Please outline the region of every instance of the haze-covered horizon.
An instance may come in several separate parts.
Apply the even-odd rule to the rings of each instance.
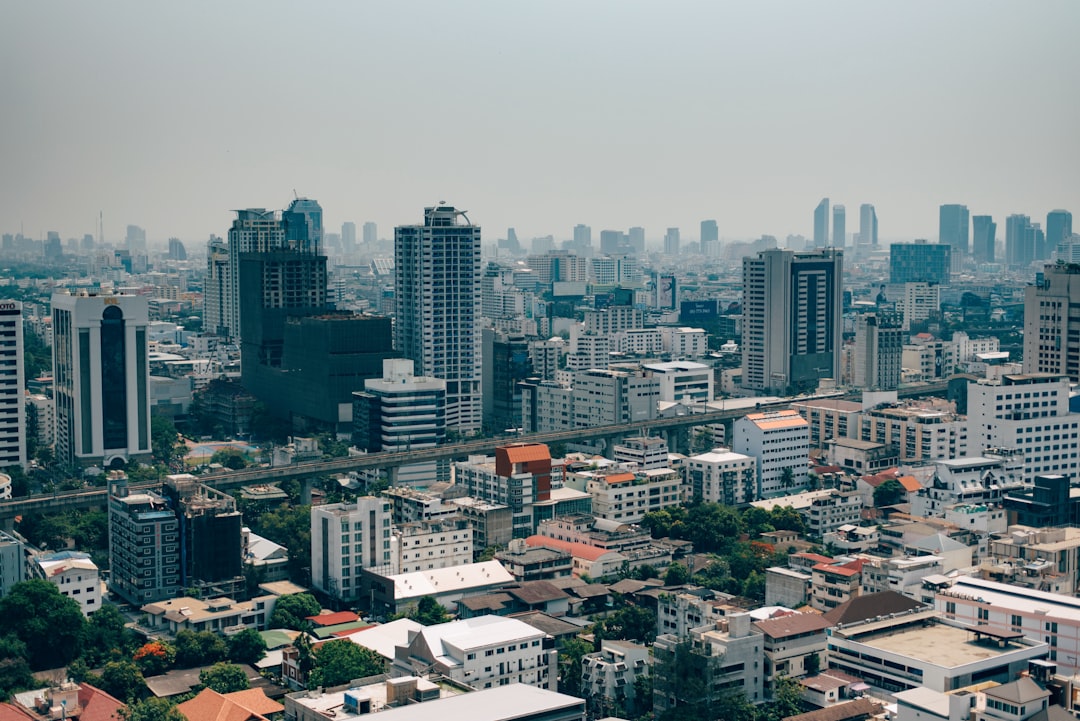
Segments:
[[[390,237],[394,225],[420,223],[423,207],[442,200],[466,210],[491,242],[513,225],[525,247],[533,236],[568,238],[577,222],[592,226],[595,246],[601,229],[643,226],[650,241],[679,226],[685,241],[697,239],[700,220],[715,217],[724,239],[812,233],[812,211],[823,196],[847,207],[847,232],[858,232],[858,205],[875,204],[882,240],[936,237],[939,204],[965,203],[973,214],[992,214],[1003,238],[1005,216],[1024,212],[1040,223],[1054,207],[1080,211],[1080,144],[1073,125],[1080,112],[1075,76],[1080,64],[1080,4],[1066,0],[1034,3],[982,2],[875,4],[858,2],[514,3],[425,1],[404,3],[325,2],[313,6],[268,2],[153,4],[15,3],[6,8],[0,87],[8,108],[0,134],[0,232],[97,234],[98,213],[103,213],[106,239],[117,243],[129,223],[144,227],[151,243],[176,235],[190,246],[227,231],[236,207],[284,208],[296,192],[321,202],[328,233],[345,221],[378,223],[380,237]]]

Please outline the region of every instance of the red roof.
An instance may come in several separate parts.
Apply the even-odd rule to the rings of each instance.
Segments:
[[[83,710],[79,717],[80,721],[117,721],[122,718],[120,713],[122,709],[126,708],[125,704],[103,691],[83,681],[80,685],[78,696],[78,701]]]
[[[549,448],[546,444],[538,443],[530,443],[528,444],[516,444],[503,447],[506,452],[508,460],[512,463],[522,463],[540,460],[550,460],[551,457]]]
[[[541,535],[533,535],[526,539],[527,546],[536,547],[546,547],[569,552],[573,557],[591,561],[596,561],[608,553],[616,553],[609,549],[600,548],[581,543],[569,542],[556,539]]]
[[[328,626],[337,625],[343,623],[352,623],[361,619],[356,613],[349,611],[338,611],[340,612],[322,614],[306,617],[306,619],[311,621],[315,626]]]
[[[819,554],[807,552],[792,554],[795,557],[812,561],[819,563],[832,563],[833,559],[829,557]]]
[[[918,492],[922,487],[914,476],[902,476],[897,479],[907,492]]]
[[[27,714],[17,707],[7,703],[0,703],[0,721],[26,721],[31,720],[34,718]]]
[[[351,628],[335,632],[331,635],[335,637],[340,638],[346,637],[358,632],[374,627],[374,623],[370,625],[364,626],[361,628]]]
[[[833,565],[822,563],[813,566],[813,570],[831,573],[838,575],[850,577],[860,574],[863,566],[866,562],[865,559],[857,559],[848,563]]]
[[[616,473],[605,476],[604,479],[608,484],[631,482],[635,479],[635,475],[632,473]]]

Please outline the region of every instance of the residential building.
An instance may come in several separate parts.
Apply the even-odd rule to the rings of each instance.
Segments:
[[[856,326],[854,358],[855,369],[853,381],[856,388],[864,390],[892,390],[898,388],[901,377],[901,364],[905,334],[896,319],[871,313],[859,316]]]
[[[432,490],[417,489],[404,486],[394,486],[383,490],[382,495],[392,503],[392,516],[394,524],[403,524],[419,521],[429,521],[453,517],[459,514],[459,509],[451,500]]]
[[[632,715],[635,709],[640,709],[644,700],[636,698],[636,679],[649,676],[652,659],[648,647],[638,643],[606,639],[601,641],[599,651],[581,657],[581,693],[597,718],[610,713],[618,713],[622,715]]]
[[[813,246],[815,249],[828,247],[830,245],[829,222],[829,198],[823,198],[816,207],[814,213],[813,238]]]
[[[465,489],[468,496],[486,502],[509,506],[513,517],[513,538],[525,538],[535,531],[533,507],[535,503],[550,500],[552,485],[552,469],[550,451],[545,444],[512,444],[505,446],[497,447],[495,457],[472,456],[465,462],[455,462],[455,484]]]
[[[5,300],[0,302],[0,375],[3,381],[0,385],[0,468],[15,465],[25,466],[27,461],[26,440],[27,433],[24,391],[25,383],[22,302]]]
[[[832,399],[817,399],[793,402],[791,406],[809,423],[810,448],[822,449],[826,440],[838,437],[850,437],[857,431],[863,406],[860,402]]]
[[[676,359],[683,359],[701,357],[708,353],[708,335],[703,328],[699,328],[680,326],[660,326],[658,329],[661,335],[663,352]]]
[[[197,478],[188,474],[168,475],[161,490],[178,522],[179,543],[181,550],[180,566],[181,574],[180,582],[183,589],[198,589],[202,596],[223,595],[235,596],[244,593],[242,519],[235,499],[230,495],[200,483]]]
[[[26,395],[26,404],[27,408],[24,412],[29,433],[31,416],[37,424],[35,428],[37,435],[38,443],[43,446],[53,447],[55,440],[56,425],[55,418],[55,398],[42,394],[35,393]],[[29,406],[33,406],[33,411],[29,410]]]
[[[645,371],[632,372],[594,369],[574,373],[572,386],[534,379],[522,383],[522,431],[528,433],[621,424],[628,425],[638,421],[656,419],[659,396],[659,381],[652,373]]]
[[[834,561],[819,563],[811,568],[811,607],[826,612],[838,607],[861,594],[863,559],[838,559]]]
[[[68,551],[42,554],[33,558],[33,570],[36,577],[44,579],[57,586],[61,594],[77,602],[84,616],[88,616],[101,607],[101,584],[98,567],[92,562],[88,554]]]
[[[937,577],[952,569],[946,568],[946,560],[942,557],[930,555],[871,558],[862,566],[861,587],[861,595],[891,591],[922,601],[924,592],[923,580],[930,576]],[[933,602],[933,595],[929,596],[928,604]]]
[[[829,489],[829,494],[818,494],[812,499],[808,510],[800,512],[806,523],[806,532],[810,537],[821,538],[846,525],[856,524],[860,521],[863,504],[863,496],[856,492]]]
[[[757,458],[719,448],[712,451],[690,457],[685,462],[688,492],[693,500],[697,501],[717,503],[734,506],[742,505],[756,499],[759,491]]]
[[[391,575],[453,567],[473,562],[473,531],[468,522],[462,519],[441,519],[432,521],[419,521],[393,525],[391,537]]]
[[[659,386],[659,402],[706,403],[713,400],[713,370],[711,366],[691,361],[674,361],[672,362],[643,364],[642,369],[649,371],[657,379]]]
[[[766,587],[765,596],[765,604],[771,606],[780,606],[788,608],[797,608],[808,603],[812,590],[812,574],[798,569],[775,566],[766,569],[765,574]]]
[[[639,526],[611,520],[597,518],[590,513],[565,514],[539,523],[537,531],[539,535],[547,538],[604,549],[620,551],[629,551],[648,547],[652,542],[651,535]]]
[[[489,615],[430,626],[410,633],[409,644],[397,648],[391,672],[396,676],[435,673],[478,689],[491,688],[514,682],[551,690],[557,685],[557,652],[552,638],[524,622],[511,618]]]
[[[979,568],[982,577],[1048,592],[1073,594],[1080,583],[1080,528],[1071,527],[1038,529],[1024,526],[1013,525],[1008,528],[1008,532],[989,540],[988,558],[984,558]]]
[[[131,493],[125,475],[116,471],[109,479],[109,589],[129,603],[139,606],[176,597],[182,589],[182,564],[179,520],[165,497],[151,491]]]
[[[483,354],[483,410],[484,426],[494,432],[519,428],[521,424],[521,391],[519,383],[534,375],[533,365],[530,354],[530,343],[523,334],[507,334],[491,329],[483,329],[482,334]]]
[[[826,629],[832,625],[819,614],[809,613],[780,614],[780,615],[753,623],[754,630],[763,636],[765,695],[770,698],[774,694],[776,680],[781,677],[800,678],[815,674],[824,664],[827,642]]]
[[[567,487],[586,492],[592,497],[592,512],[596,517],[621,523],[639,523],[645,514],[682,504],[682,477],[678,472],[669,468],[657,468],[646,470],[621,470],[611,469],[579,471],[569,474],[565,481]]]
[[[355,503],[340,503],[311,507],[311,571],[312,587],[334,599],[347,602],[363,598],[360,582],[361,569],[370,569],[382,573],[390,573],[392,565],[391,508],[388,499],[367,496],[358,498]]]
[[[446,568],[439,568],[416,572],[388,575],[366,569],[362,570],[361,586],[363,590],[362,597],[368,600],[372,613],[387,616],[409,612],[416,607],[422,597],[430,596],[452,613],[456,610],[458,602],[465,598],[491,593],[516,580],[497,560],[473,563]]]
[[[897,302],[897,311],[902,313],[903,321],[902,326],[903,330],[910,330],[912,325],[924,322],[939,315],[941,306],[939,285],[923,282],[905,282],[903,286],[903,290]]]
[[[510,541],[506,549],[497,552],[493,555],[518,582],[545,580],[570,576],[573,569],[573,557],[568,551],[540,546],[529,546],[524,539],[517,538]]]
[[[613,447],[612,451],[614,460],[619,463],[631,463],[641,470],[666,469],[669,465],[669,455],[668,444],[662,437],[654,436],[643,436],[624,439]]]
[[[248,601],[240,602],[228,597],[201,599],[180,595],[141,606],[140,610],[145,616],[145,625],[158,635],[165,634],[174,636],[181,631],[201,632],[234,633],[243,629],[267,630],[269,620],[278,596],[269,594],[257,596]]]
[[[1080,381],[1080,266],[1070,263],[1045,264],[1041,278],[1025,288],[1024,313],[1024,346],[1023,367],[1025,373],[1051,373],[1068,376],[1074,383]]]
[[[962,255],[966,255],[969,251],[969,237],[970,229],[968,208],[964,205],[950,204],[940,206],[939,213],[939,243],[949,246]]]
[[[809,455],[809,425],[796,410],[785,410],[749,414],[734,421],[732,450],[755,458],[757,462],[757,499],[786,494],[805,487],[807,482],[807,463]]]
[[[144,296],[112,295],[69,295],[56,293],[52,298],[53,336],[54,396],[56,400],[56,457],[61,464],[70,468],[121,468],[131,462],[149,461],[151,457],[149,376],[147,330],[149,319],[148,301]]]
[[[815,389],[824,378],[840,378],[842,288],[842,250],[827,250],[811,253],[797,253],[781,250],[767,250],[743,261],[743,302],[742,385],[746,390],[783,392]]]
[[[6,595],[13,585],[27,579],[27,573],[26,551],[24,543],[11,534],[0,530],[0,597]]]
[[[423,225],[395,227],[395,350],[415,362],[417,374],[446,380],[446,428],[466,435],[478,431],[482,425],[482,381],[481,340],[478,321],[481,309],[480,277],[481,247],[481,228],[469,222],[465,212],[446,205],[425,208]]]
[[[1021,454],[999,451],[999,455],[948,457],[943,457],[935,461],[935,471],[928,484],[910,496],[912,514],[917,517],[942,516],[948,508],[961,504],[974,505],[1000,505],[1008,492],[1026,487],[1023,470],[1023,459]]]

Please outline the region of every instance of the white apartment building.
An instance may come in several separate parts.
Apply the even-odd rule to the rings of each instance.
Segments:
[[[599,286],[610,286],[637,287],[641,286],[643,279],[643,272],[636,258],[632,256],[618,255],[614,256],[593,257],[589,259],[590,274],[593,281]]]
[[[473,562],[473,532],[469,522],[458,519],[443,519],[435,521],[420,521],[393,526],[391,538],[391,574],[393,575],[459,566]]]
[[[538,378],[550,380],[554,379],[556,372],[559,368],[559,360],[566,351],[566,343],[560,336],[546,340],[529,341],[529,354],[532,365],[533,375]]]
[[[759,484],[757,478],[758,460],[750,456],[718,448],[713,451],[689,457],[685,462],[688,495],[691,499],[734,506],[745,504],[757,498]]]
[[[968,385],[968,422],[970,433],[969,445],[973,452],[980,453],[989,448],[1011,448],[1023,453],[1025,478],[1041,474],[1056,474],[1075,477],[1080,473],[1080,415],[1069,412],[1069,381],[1067,377],[1051,374],[1004,374],[998,379],[990,380],[984,379]]]
[[[809,423],[794,410],[784,410],[750,414],[734,421],[732,450],[755,458],[757,462],[757,498],[764,498],[792,493],[806,487],[809,452]]]
[[[619,353],[624,354],[643,356],[650,355],[657,355],[663,352],[663,339],[659,328],[638,328],[618,331],[611,336],[612,340],[613,350]]]
[[[659,329],[662,335],[663,347],[663,352],[668,353],[671,357],[680,359],[700,357],[708,353],[708,335],[703,328],[684,327],[662,326]]]
[[[632,423],[656,418],[660,384],[652,373],[591,369],[574,373],[572,387],[549,381],[522,383],[522,425],[525,433]]]
[[[934,400],[888,404],[868,410],[860,415],[858,427],[858,440],[879,443],[898,449],[900,461],[923,461],[967,456],[969,444],[969,431],[967,419],[955,413],[951,403]]]
[[[549,286],[554,282],[569,282],[582,283],[588,281],[588,263],[585,257],[576,255],[564,250],[554,250],[542,255],[529,255],[525,261],[528,267],[534,271],[539,286]]]
[[[101,582],[98,568],[85,553],[62,551],[62,552],[40,555],[33,560],[33,570],[36,577],[44,579],[57,586],[61,594],[70,598],[78,603],[84,616],[88,616],[101,607]]]
[[[919,517],[942,517],[950,507],[958,505],[1000,504],[1007,492],[1025,487],[1022,454],[1007,454],[997,455],[962,457],[935,461],[935,471],[930,483],[914,494],[909,494],[912,515]]]
[[[1025,290],[1024,317],[1024,371],[1031,373],[1051,373],[1065,375],[1074,381],[1080,381],[1080,360],[1077,356],[1080,345],[1076,335],[1080,327],[1076,314],[1080,306],[1080,272],[1077,265],[1059,263],[1054,265],[1044,265],[1042,283],[1027,286]]]
[[[600,335],[613,334],[619,331],[644,328],[644,311],[631,306],[610,306],[606,308],[595,310],[586,310],[584,314],[583,328],[586,333]]]
[[[763,657],[764,636],[753,631],[751,615],[745,613],[731,614],[708,625],[692,629],[689,634],[695,654],[703,657],[701,662],[709,671],[703,676],[708,680],[710,693],[719,697],[729,689],[735,688],[743,692],[747,701],[756,704],[765,700]],[[675,651],[675,647],[685,639],[668,633],[657,637],[654,646],[655,663],[664,663]],[[658,692],[654,697],[655,707],[662,712],[675,706],[675,699]]]
[[[579,324],[571,327],[569,348],[566,359],[566,368],[573,371],[586,370],[595,368],[606,369],[611,361],[611,353],[615,350],[613,336],[586,333]]]
[[[368,496],[359,498],[353,503],[343,503],[313,506],[311,512],[311,574],[313,587],[331,597],[345,601],[358,600],[361,596],[361,568],[389,574],[392,564],[391,506],[389,500]]]
[[[569,474],[565,482],[566,487],[584,491],[592,495],[592,512],[596,517],[623,523],[638,523],[647,513],[682,504],[682,480],[679,473],[669,468],[654,469],[635,471],[616,470],[584,471]]]
[[[499,474],[495,456],[469,456],[465,462],[454,462],[455,484],[465,489],[468,497],[487,503],[499,504],[510,508],[512,515],[512,532],[514,538],[523,538],[531,534],[535,526],[533,506],[538,498],[537,480],[533,473],[523,471],[503,476]]]
[[[0,302],[0,467],[26,464],[26,421],[24,391],[25,385],[23,325],[22,302],[5,300]]]
[[[486,615],[431,626],[409,631],[409,643],[396,648],[391,673],[394,677],[436,673],[478,689],[485,689],[513,683],[520,683],[554,691],[557,685],[557,651],[552,637],[520,620],[492,615]]]
[[[705,403],[713,401],[713,370],[711,366],[689,361],[675,361],[671,362],[643,364],[642,368],[652,373],[659,383],[659,400],[664,402]]]
[[[946,378],[957,371],[957,347],[950,342],[939,340],[926,340],[921,342],[904,343],[902,354],[902,364],[908,378],[914,376],[917,380],[929,381]]]
[[[613,459],[619,463],[634,463],[640,470],[665,469],[669,464],[669,451],[667,443],[662,437],[656,436],[627,438],[613,447]]]
[[[908,282],[903,284],[903,290],[897,301],[897,310],[903,314],[903,330],[910,330],[912,324],[925,321],[939,313],[941,304],[940,299],[940,285],[924,282]]]
[[[842,526],[858,524],[860,520],[863,506],[863,495],[855,491],[843,492],[832,488],[828,494],[819,494],[813,497],[807,510],[801,512],[806,522],[807,533],[818,538],[835,531]]]
[[[594,708],[611,709],[620,706],[629,709],[639,708],[642,700],[635,698],[635,684],[636,678],[649,675],[652,660],[647,646],[631,642],[605,639],[601,641],[601,650],[581,657],[581,692]]]

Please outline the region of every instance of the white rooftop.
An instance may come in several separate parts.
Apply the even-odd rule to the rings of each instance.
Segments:
[[[367,628],[345,636],[354,643],[369,649],[392,661],[395,656],[395,647],[407,645],[409,641],[409,634],[424,629],[423,625],[411,619],[403,618],[387,623]]]
[[[382,711],[378,717],[380,721],[431,721],[434,717],[441,721],[504,721],[569,708],[582,707],[584,700],[533,686],[516,683],[435,701]]]
[[[721,463],[748,460],[753,460],[751,457],[738,453],[717,448],[711,451],[691,456],[690,459],[709,463]]]
[[[446,646],[464,653],[472,650],[519,641],[539,639],[545,636],[544,632],[517,619],[493,615],[486,615],[430,626],[420,630],[429,648],[443,663],[454,664],[459,662],[445,653]]]
[[[448,568],[436,569],[395,575],[387,577],[394,582],[396,600],[416,598],[427,595],[436,595],[456,592],[472,588],[504,583],[512,583],[515,579],[497,560],[461,565]]]

